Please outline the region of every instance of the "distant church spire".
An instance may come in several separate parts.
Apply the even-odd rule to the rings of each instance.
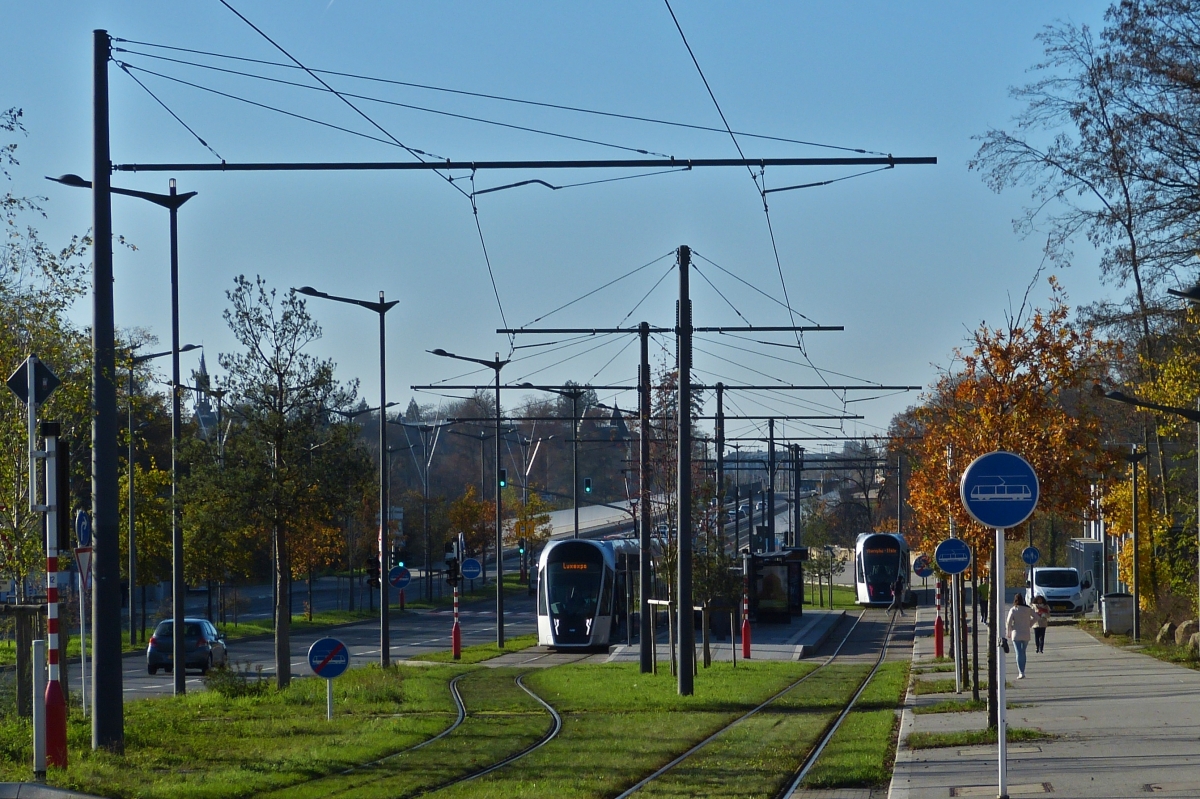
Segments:
[[[195,392],[194,412],[199,428],[200,435],[205,438],[216,432],[217,420],[208,391],[211,387],[210,379],[206,366],[205,358],[202,351],[198,372],[193,373],[194,384],[199,391]]]

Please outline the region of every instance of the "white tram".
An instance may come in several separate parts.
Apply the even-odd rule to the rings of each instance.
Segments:
[[[908,604],[911,598],[911,567],[909,547],[903,535],[896,533],[862,533],[857,538],[854,556],[854,564],[857,604],[871,606],[888,606],[892,602],[895,582],[898,574],[902,576],[905,595],[903,599]]]
[[[578,649],[607,648],[610,642],[620,640],[619,631],[627,628],[630,612],[630,587],[636,583],[639,549],[637,540],[625,538],[610,540],[571,539],[552,541],[542,550],[538,565],[537,618],[539,644],[558,649]]]

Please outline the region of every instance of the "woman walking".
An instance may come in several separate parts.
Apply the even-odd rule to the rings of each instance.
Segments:
[[[1019,593],[1014,598],[1013,605],[1008,614],[1006,625],[1006,637],[1013,641],[1015,647],[1018,670],[1018,679],[1024,679],[1025,672],[1027,648],[1035,620],[1035,613],[1028,607],[1023,594]]]
[[[1044,597],[1040,595],[1034,597],[1032,609],[1035,615],[1035,619],[1033,631],[1034,635],[1035,649],[1035,653],[1043,653],[1044,649],[1046,630],[1047,630],[1050,613],[1050,609]]]

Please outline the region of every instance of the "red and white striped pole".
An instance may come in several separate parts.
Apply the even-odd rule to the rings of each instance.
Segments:
[[[58,498],[57,454],[59,430],[59,423],[43,423],[46,452],[46,485],[47,615],[49,677],[44,698],[46,710],[46,748],[47,764],[62,768],[67,767],[67,708],[60,680],[59,618],[58,579],[59,572],[58,553],[58,517],[66,498]]]
[[[751,659],[751,628],[749,618],[749,602],[748,593],[745,589],[743,592],[743,619],[741,631],[742,653],[743,659]]]
[[[452,653],[454,661],[461,659],[461,633],[459,615],[459,586],[457,580],[453,587],[453,611],[452,644]]]

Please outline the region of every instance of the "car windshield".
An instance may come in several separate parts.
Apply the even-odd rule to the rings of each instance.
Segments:
[[[1035,576],[1035,582],[1037,586],[1052,588],[1068,588],[1077,586],[1079,582],[1079,578],[1077,572],[1073,570],[1057,570],[1049,571],[1039,570]]]

